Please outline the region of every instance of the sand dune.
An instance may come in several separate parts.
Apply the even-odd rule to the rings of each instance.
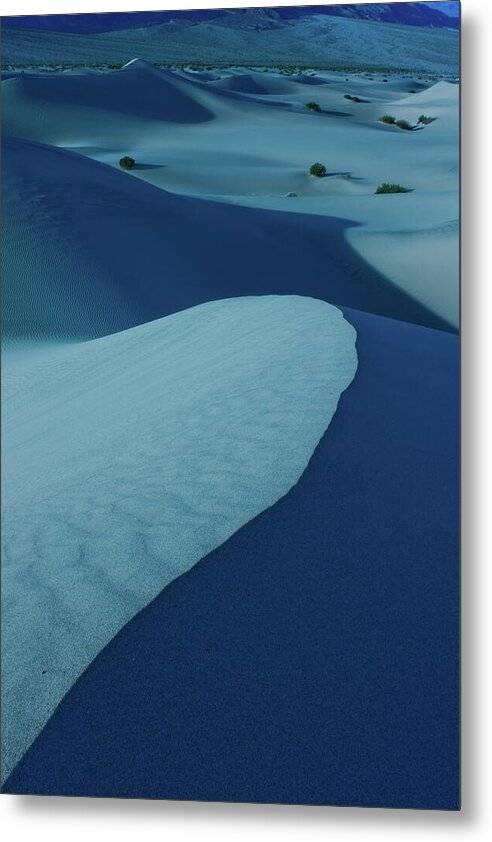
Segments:
[[[138,165],[127,178],[144,180],[166,191],[297,215],[304,214],[347,220],[351,229],[348,240],[377,273],[427,307],[433,301],[434,315],[456,328],[458,315],[458,262],[447,262],[446,273],[440,269],[440,230],[458,218],[457,181],[458,151],[458,86],[445,82],[421,87],[415,95],[406,90],[415,80],[402,77],[399,90],[390,89],[379,79],[355,74],[348,82],[335,73],[314,88],[274,73],[220,72],[218,81],[203,81],[192,74],[156,70],[138,59],[111,73],[28,75],[3,82],[5,133],[70,149],[114,167],[123,154],[133,155]],[[201,219],[192,228],[195,247],[211,252],[206,240],[215,237],[212,227],[223,214],[228,229],[240,216],[201,204],[192,209]],[[414,260],[398,261],[387,254],[391,237],[381,250],[385,231],[415,236],[415,246],[424,245],[417,258],[427,289],[416,276]],[[415,123],[422,112],[436,119],[432,124],[408,133],[377,121],[385,112]],[[401,184],[414,192],[401,196],[374,196],[377,185],[387,181]],[[308,261],[317,259],[319,268],[328,259],[324,251],[315,251],[307,231],[304,246]],[[309,177],[308,168],[316,160],[326,164],[329,177],[321,179]],[[168,277],[176,273],[176,261],[188,263],[188,255],[178,256],[172,250],[165,262]],[[150,235],[143,234],[142,246],[149,250],[149,261],[160,248]],[[365,309],[365,297],[332,298],[328,299]],[[269,238],[268,224],[262,234],[255,223],[249,233],[252,249],[256,238]],[[315,98],[322,110],[320,114],[307,112],[304,104]],[[374,297],[375,312],[398,317],[396,310],[384,310]],[[448,237],[454,255],[458,247],[457,229]],[[446,284],[447,304],[439,306],[441,285]],[[132,188],[114,180],[122,197]],[[139,195],[146,204],[158,201],[151,193]],[[360,103],[345,99],[346,92],[359,96]],[[41,174],[46,190],[51,193],[50,181]],[[140,239],[140,225],[136,220],[134,238]],[[233,241],[240,243],[243,235],[238,229]],[[266,260],[269,246],[266,242],[263,254]],[[348,274],[357,274],[355,263]],[[162,199],[171,207],[171,198]]]
[[[17,662],[7,686],[9,769],[16,762],[78,675],[122,625],[166,585],[297,482],[355,371],[354,331],[332,305],[424,326],[452,332],[458,316],[457,215],[457,86],[445,83],[417,86],[414,76],[400,75],[392,84],[360,74],[293,77],[229,68],[208,75],[158,70],[138,59],[115,71],[16,75],[2,82],[4,109],[5,269],[4,467],[6,519],[6,587],[14,596],[7,616],[6,651]],[[423,112],[437,119],[430,126],[407,133],[377,121],[386,112],[414,120]],[[401,195],[375,196],[376,186],[383,181],[401,182],[412,191]],[[314,160],[325,163],[328,175],[317,180],[307,171]],[[121,155],[133,155],[137,166],[129,173],[117,166]],[[320,114],[305,109],[308,100],[319,101]],[[125,49],[125,57],[149,53]],[[347,92],[363,101],[346,100]]]
[[[285,294],[300,292],[335,303],[434,326],[445,326],[444,322],[369,267],[345,241],[353,223],[345,219],[245,207],[168,193],[130,175],[64,149],[8,138],[4,143],[5,191],[11,210],[6,224],[4,257],[7,280],[4,291],[5,337],[25,341],[39,336],[47,340],[70,338],[86,339],[121,330],[211,299],[240,295],[261,295],[266,291]],[[384,198],[378,205],[394,218],[394,206]],[[373,207],[380,197],[370,197]],[[283,198],[283,208],[292,200]]]
[[[181,123],[197,123],[212,119],[214,115],[194,97],[190,96],[184,83],[180,80],[178,75],[156,70],[149,64],[140,60],[133,60],[117,72],[102,74],[25,74],[11,81],[5,92],[7,97],[12,96],[16,99],[15,107],[17,112],[21,104],[33,102],[51,104],[61,109],[67,109],[71,112],[87,109],[107,113],[115,112],[129,118],[133,117],[148,120]]]
[[[6,774],[12,769],[74,681],[118,630],[169,583],[288,491],[299,479],[336,409],[341,392],[348,386],[356,370],[355,331],[331,305],[308,298],[264,296],[213,302],[92,342],[54,348],[51,355],[32,359],[5,357],[3,388],[3,591],[4,737]]]
[[[456,97],[459,91],[455,84],[445,81],[440,81],[430,86],[416,86],[420,89],[413,94],[411,99],[412,103],[430,105],[441,108],[445,107],[450,108],[455,106],[456,102]],[[415,83],[412,83],[412,87],[416,87]]]
[[[259,83],[252,74],[238,74],[226,75],[210,84],[215,88],[229,90],[237,92],[252,94],[267,94],[272,92],[271,87],[264,84]],[[288,90],[287,84],[284,90]]]
[[[449,323],[457,326],[459,317],[455,285],[449,281],[456,277],[459,265],[459,227],[457,219],[435,228],[413,230],[370,232],[360,235],[357,230],[352,233],[350,239],[355,248],[359,248],[364,257],[379,268],[385,276],[391,277],[394,283],[426,305],[431,312],[438,313]],[[412,266],[412,277],[409,283],[408,266]]]
[[[163,592],[116,636],[70,691],[7,783],[7,791],[66,795],[189,798],[217,800],[353,804],[354,780],[362,805],[454,809],[459,801],[459,773],[456,750],[459,713],[458,648],[458,485],[456,473],[458,394],[458,337],[349,310],[344,314],[357,328],[358,371],[300,482],[273,507],[253,520]]]

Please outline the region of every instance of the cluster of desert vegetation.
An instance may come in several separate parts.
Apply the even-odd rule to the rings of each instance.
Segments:
[[[384,123],[382,124],[395,126],[405,131],[411,131],[415,128],[407,119],[397,119],[391,115],[385,114],[379,118],[379,122]],[[420,115],[417,121],[416,127],[431,125],[437,118],[424,115]]]

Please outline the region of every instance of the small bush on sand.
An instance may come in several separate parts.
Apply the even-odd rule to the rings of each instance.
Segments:
[[[318,162],[313,164],[312,164],[309,171],[311,175],[318,177],[324,177],[327,171],[325,165]]]
[[[132,169],[135,165],[135,160],[129,156],[125,156],[120,159],[119,163],[120,167],[127,170]]]
[[[405,193],[410,192],[408,189],[398,184],[383,183],[377,188],[375,192],[377,195],[384,194]]]
[[[396,122],[396,126],[397,126],[401,129],[407,131],[412,131],[412,126],[407,120],[401,119],[397,121]]]
[[[385,124],[392,125],[396,124],[396,118],[390,115],[383,115],[383,116],[379,118],[379,121]]]
[[[311,111],[316,112],[320,112],[321,110],[320,105],[316,102],[309,102],[307,103],[306,104],[306,108]]]
[[[345,94],[344,97],[345,99],[358,103],[362,102],[363,100],[362,101],[359,97],[349,94]]]
[[[420,115],[418,119],[418,124],[423,125],[428,125],[433,122],[434,122],[436,118],[431,117],[424,115]]]

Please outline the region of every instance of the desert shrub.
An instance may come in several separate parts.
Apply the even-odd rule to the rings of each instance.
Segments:
[[[383,183],[377,188],[375,192],[378,196],[380,194],[384,194],[405,193],[410,191],[406,188],[398,184]]]
[[[431,117],[424,115],[420,115],[418,119],[418,124],[424,125],[428,125],[433,122],[436,118]]]
[[[135,160],[129,156],[125,156],[120,159],[119,163],[120,167],[127,170],[132,169],[135,165]]]
[[[286,194],[287,199],[288,198],[293,198],[298,196],[298,194],[294,192],[290,192]]]
[[[309,171],[312,176],[321,177],[325,176],[327,171],[325,165],[318,162],[312,164]]]
[[[309,102],[307,103],[306,104],[306,108],[311,111],[316,112],[320,112],[321,109],[319,104],[316,102]]]
[[[396,126],[403,130],[409,131],[413,130],[411,125],[408,121],[403,119],[398,119],[400,120],[396,121]]]
[[[396,118],[390,115],[383,115],[383,116],[379,118],[379,121],[385,124],[392,125],[396,124]]]

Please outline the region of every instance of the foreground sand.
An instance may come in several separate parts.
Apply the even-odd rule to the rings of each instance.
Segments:
[[[4,716],[5,766],[9,773],[76,679],[127,621],[169,584],[265,508],[271,506],[298,481],[336,409],[340,393],[348,386],[356,371],[355,332],[331,304],[299,296],[263,296],[212,302],[95,341],[58,347],[38,360],[34,351],[7,360],[3,396],[4,548]]]
[[[457,428],[458,340],[451,334],[346,309],[344,316],[356,328],[359,365],[354,381],[341,398],[339,408],[298,484],[272,508],[255,518],[168,588],[116,636],[71,690],[7,784],[7,791],[47,794],[378,806],[452,810],[459,808],[459,643]]]
[[[278,73],[161,71],[136,60],[114,73],[20,74],[4,81],[4,170],[6,194],[4,420],[10,425],[5,458],[8,580],[13,598],[5,638],[19,667],[9,687],[8,772],[25,751],[76,678],[119,629],[169,582],[231,536],[238,528],[288,492],[305,469],[355,371],[354,331],[332,305],[350,309],[346,319],[370,328],[357,378],[381,371],[385,359],[374,357],[376,337],[389,335],[388,356],[409,354],[397,330],[421,343],[433,360],[432,385],[412,407],[418,368],[427,362],[416,352],[405,370],[388,367],[383,390],[366,388],[351,435],[349,468],[356,473],[360,447],[381,448],[381,441],[367,434],[364,406],[372,396],[373,427],[381,424],[383,405],[402,392],[409,420],[385,431],[398,452],[409,433],[425,438],[426,416],[453,402],[458,314],[457,85],[397,76],[321,74],[287,78]],[[396,457],[386,467],[411,511],[418,511],[419,489]],[[172,519],[173,538],[155,534],[152,526],[179,485],[181,492]],[[379,489],[359,504],[377,532],[388,513]],[[423,112],[436,121],[408,132],[377,122],[384,112],[415,122]],[[427,541],[455,500],[446,487],[422,540]],[[344,504],[329,483],[309,503],[324,510]],[[430,470],[446,461],[433,431],[426,463]],[[383,181],[402,183],[409,193],[377,196],[374,189]],[[219,450],[196,448],[206,430],[217,430]],[[111,502],[125,477],[132,477],[118,514]],[[310,163],[324,162],[329,174],[320,180],[307,174]],[[129,173],[117,167],[121,155],[133,155],[138,165]],[[233,452],[238,470],[215,474],[212,464],[226,465]],[[143,546],[151,562],[147,576],[141,569]],[[318,101],[321,113],[308,113],[305,102]],[[165,338],[175,325],[182,325],[172,343]],[[175,548],[162,568],[163,549]],[[220,490],[217,500],[206,493],[209,486]],[[453,475],[454,451],[447,466]],[[381,532],[388,553],[389,535]]]

